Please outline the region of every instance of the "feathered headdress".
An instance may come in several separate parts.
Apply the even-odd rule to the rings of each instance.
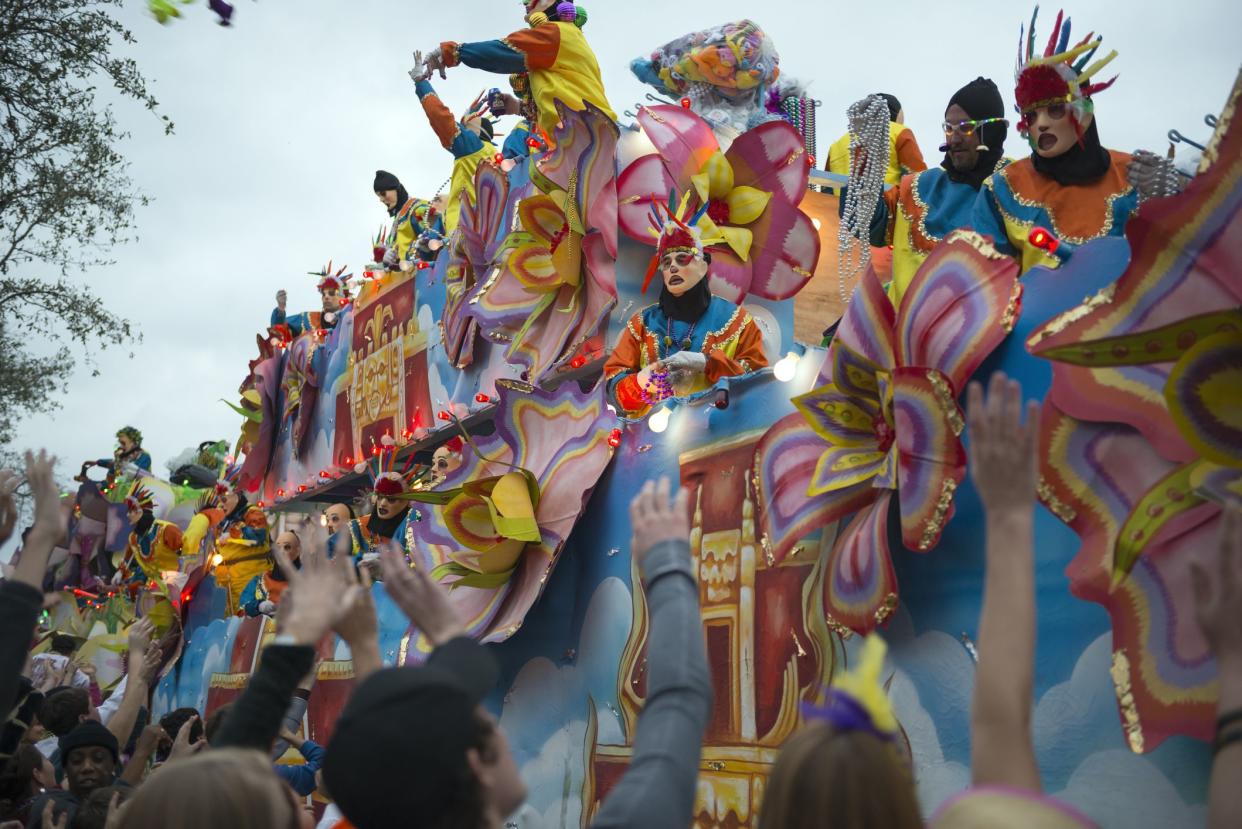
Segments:
[[[1064,103],[1072,106],[1077,122],[1081,122],[1087,113],[1091,112],[1093,95],[1110,87],[1117,79],[1116,75],[1103,83],[1092,83],[1091,79],[1118,55],[1115,49],[1099,60],[1092,61],[1103,40],[1091,32],[1070,49],[1071,21],[1059,10],[1054,27],[1042,55],[1035,55],[1035,25],[1039,9],[1036,5],[1028,30],[1020,29],[1019,48],[1015,76],[1015,96],[1018,113],[1055,103]],[[1023,117],[1017,127],[1024,134],[1029,130],[1029,125]]]
[[[371,459],[362,461],[355,466],[355,471],[359,474],[367,473],[371,480],[374,492],[379,495],[393,497],[409,493],[416,477],[413,467],[414,455],[409,455],[404,463],[398,466],[397,459],[397,449],[394,439],[388,435],[384,435],[378,444],[374,445]]]
[[[154,499],[151,491],[136,480],[131,487],[124,500],[125,508],[127,512],[132,512],[136,510],[151,511],[154,507]]]
[[[330,260],[325,267],[318,271],[307,274],[319,277],[317,288],[320,292],[330,289],[335,289],[347,292],[347,281],[352,278],[353,273],[345,273],[347,266],[342,266],[333,273],[333,264]]]
[[[659,265],[661,258],[668,252],[687,251],[701,256],[709,247],[723,243],[725,239],[707,217],[708,205],[706,201],[693,214],[688,216],[691,191],[687,191],[678,202],[675,191],[671,191],[667,204],[652,198],[649,232],[657,239],[657,249],[650,263],[642,285],[642,292],[645,293]]]
[[[463,124],[474,119],[480,119],[485,126],[484,137],[488,140],[492,140],[498,137],[495,131],[495,120],[488,117],[490,109],[486,91],[482,91],[463,114],[460,120]]]
[[[805,718],[825,721],[837,731],[866,731],[885,741],[893,741],[898,733],[898,725],[891,703],[880,679],[887,649],[885,642],[878,635],[872,634],[865,639],[857,667],[834,678],[823,705],[804,705],[803,711]]]

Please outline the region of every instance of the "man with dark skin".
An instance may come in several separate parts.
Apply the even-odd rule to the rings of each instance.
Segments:
[[[93,720],[85,720],[60,739],[59,745],[63,763],[66,789],[48,791],[33,805],[27,829],[40,829],[44,824],[44,812],[50,808],[53,819],[67,813],[70,821],[78,808],[96,789],[113,785],[120,765],[118,741],[108,728]]]

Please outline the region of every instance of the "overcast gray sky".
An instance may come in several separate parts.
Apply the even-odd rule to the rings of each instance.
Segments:
[[[138,40],[135,55],[177,132],[165,137],[157,120],[137,108],[121,107],[117,114],[134,135],[125,148],[135,181],[154,201],[136,214],[140,241],[114,251],[117,265],[84,275],[113,310],[129,316],[144,334],[131,361],[121,350],[100,355],[100,378],[81,371],[52,414],[27,420],[19,428],[16,446],[49,446],[63,459],[62,478],[83,459],[109,455],[117,427],[130,423],[141,429],[160,473],[166,459],[199,440],[237,437],[238,419],[218,399],[233,399],[279,288],[288,288],[291,312],[315,307],[314,279],[304,275],[330,259],[358,268],[369,258],[370,238],[386,217],[370,189],[376,168],[394,171],[415,195],[429,195],[449,176],[450,160],[427,126],[406,72],[412,51],[446,39],[469,41],[502,36],[523,26],[518,0],[464,0],[435,3],[380,0],[239,0],[233,28],[218,28],[202,0],[185,8],[185,18],[163,27],[147,17],[143,0],[126,0],[122,16]],[[891,0],[845,3],[804,2],[583,0],[591,16],[585,33],[597,51],[611,102],[619,114],[647,91],[628,72],[628,61],[683,33],[750,16],[775,40],[784,73],[808,81],[819,100],[819,160],[842,128],[844,107],[865,93],[885,90],[898,96],[927,158],[935,164],[943,106],[954,90],[980,74],[994,78],[1010,104],[1018,25],[1031,14],[1028,3]],[[1242,5],[1235,0],[1190,0],[1178,2],[1080,0],[1068,9],[1080,36],[1093,28],[1121,53],[1111,68],[1122,76],[1096,103],[1101,137],[1110,148],[1164,150],[1169,127],[1204,138],[1203,114],[1219,111],[1241,60]],[[458,111],[482,88],[505,85],[503,78],[460,67],[438,85],[443,99]],[[1045,39],[1057,6],[1043,8],[1040,36]],[[1011,135],[1008,152],[1026,156],[1026,146]]]

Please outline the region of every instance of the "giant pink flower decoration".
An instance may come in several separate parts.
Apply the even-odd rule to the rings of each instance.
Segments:
[[[672,106],[642,107],[637,119],[658,152],[638,158],[623,171],[618,181],[619,221],[622,231],[639,241],[654,245],[649,219],[653,202],[668,200],[670,192],[689,193],[693,210],[707,204],[706,220],[728,244],[712,251],[711,286],[714,293],[738,303],[748,294],[773,301],[792,297],[810,280],[820,253],[820,238],[810,218],[798,208],[809,183],[809,160],[799,134],[785,121],[764,123],[740,135],[723,153],[710,126],[692,111]]]

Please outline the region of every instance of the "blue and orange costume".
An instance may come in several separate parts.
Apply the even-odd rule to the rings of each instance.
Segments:
[[[607,392],[611,402],[631,418],[645,417],[657,400],[641,387],[639,375],[642,370],[681,352],[699,352],[705,356],[703,371],[683,393],[692,394],[708,389],[723,377],[743,375],[768,365],[761,332],[754,320],[744,308],[710,294],[707,274],[699,282],[676,298],[664,287],[660,301],[633,315],[627,323],[604,366]],[[702,258],[705,253],[705,241],[695,219],[685,222],[672,216],[661,228],[654,259],[648,273],[648,280],[653,276],[662,256],[671,253],[688,253]],[[695,308],[696,319],[673,320],[665,311],[666,302],[673,309],[680,303],[685,307],[703,303]]]
[[[273,572],[265,572],[254,577],[242,592],[239,602],[241,613],[248,617],[256,617],[262,614],[259,606],[265,601],[269,601],[274,604],[278,604],[284,591],[288,586],[288,580],[276,578]]]
[[[527,73],[532,101],[537,111],[537,128],[543,135],[552,135],[559,119],[554,102],[559,100],[572,111],[582,111],[589,102],[615,121],[616,117],[608,102],[596,56],[586,40],[576,19],[551,18],[540,11],[528,16],[530,28],[513,33],[501,39],[470,43],[443,42],[440,48],[445,67],[461,65],[502,74]]]
[[[1034,54],[1034,17],[1029,38],[1020,44],[1020,60],[1015,79],[1015,99],[1021,118],[1017,128],[1031,143],[1033,155],[1009,165],[986,181],[977,198],[972,219],[974,229],[993,238],[999,251],[1019,258],[1022,273],[1039,264],[1054,268],[1077,247],[1096,238],[1124,235],[1125,225],[1138,206],[1138,192],[1126,178],[1130,155],[1102,148],[1099,140],[1092,96],[1110,87],[1117,78],[1095,84],[1091,79],[1118,54],[1114,51],[1091,64],[1102,40],[1090,34],[1070,49],[1070,21],[1059,14],[1043,55]],[[1030,119],[1046,108],[1050,117],[1070,118],[1078,137],[1077,145],[1056,157],[1039,157]],[[1051,232],[1055,246],[1030,236],[1037,227]],[[1062,114],[1052,116],[1054,107]]]
[[[271,570],[274,562],[271,552],[271,539],[265,512],[257,506],[242,507],[240,516],[226,520],[223,510],[218,507],[207,508],[195,515],[185,530],[183,546],[187,549],[202,549],[209,565],[215,562],[215,556],[219,556],[219,563],[214,565],[213,574],[217,585],[225,589],[227,594],[227,612],[232,616],[239,611],[241,597],[246,588],[255,577]]]

